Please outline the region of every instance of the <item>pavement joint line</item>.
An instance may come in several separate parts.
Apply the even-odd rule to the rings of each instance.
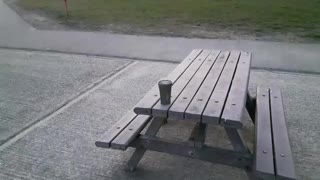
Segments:
[[[41,50],[40,49],[24,48],[10,47],[0,46],[0,49],[12,50],[29,51],[34,52],[51,53],[55,53],[71,55],[81,55],[91,57],[107,58],[111,58],[124,60],[133,61],[131,60],[138,61],[157,62],[161,62],[166,63],[177,64],[181,62],[171,59],[166,59],[168,60],[162,59],[152,59],[136,57],[117,56],[116,55],[100,54],[90,53],[70,52],[62,51],[49,49]]]
[[[61,104],[56,108],[50,112],[39,118],[28,125],[13,135],[9,137],[0,144],[0,152],[2,151],[11,145],[31,132],[35,129],[42,126],[51,119],[58,115],[62,113],[67,109],[84,98],[90,95],[90,94],[98,89],[107,83],[113,80],[117,77],[118,77],[127,70],[131,68],[133,66],[139,62],[133,61],[131,61],[116,69],[112,72],[100,78],[86,87],[86,88],[69,99]]]

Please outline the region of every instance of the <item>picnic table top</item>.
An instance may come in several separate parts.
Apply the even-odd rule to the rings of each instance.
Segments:
[[[241,118],[246,103],[248,82],[250,73],[251,53],[234,50],[230,51],[210,50],[195,49],[180,63],[178,67],[174,70],[164,79],[172,81],[171,104],[167,105],[162,105],[159,100],[160,96],[159,89],[157,84],[138,102],[134,108],[135,114],[141,114],[161,117],[165,117],[172,119],[190,120],[196,122],[219,124],[225,126],[229,126],[237,128],[242,128]]]

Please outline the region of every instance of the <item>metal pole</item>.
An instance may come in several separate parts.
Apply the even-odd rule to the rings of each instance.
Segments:
[[[64,0],[66,13],[67,17],[69,17],[68,4],[67,0]]]

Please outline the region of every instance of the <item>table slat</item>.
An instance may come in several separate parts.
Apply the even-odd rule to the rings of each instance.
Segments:
[[[217,83],[223,69],[228,58],[230,53],[229,51],[226,51],[221,53],[204,81],[197,93],[193,99],[185,112],[185,119],[192,120],[197,122],[201,122],[201,117],[205,107]],[[203,99],[203,101],[198,101],[198,99]]]
[[[225,105],[221,119],[221,123],[222,123],[227,126],[230,126],[240,128],[242,127],[242,123],[241,120],[244,109],[246,102],[247,94],[247,90],[250,72],[251,57],[251,53],[245,52],[241,52],[240,58],[237,67],[232,83],[231,88],[229,92],[227,101]]]
[[[174,102],[178,96],[189,82],[194,75],[211,52],[210,50],[203,50],[202,52],[197,58],[188,68],[180,77],[172,87],[171,98],[171,104],[167,105],[162,105],[160,101],[157,102],[152,109],[152,115],[155,116],[163,117],[167,117],[168,113],[168,110],[170,107]]]
[[[134,107],[134,111],[136,114],[140,114],[151,115],[151,108],[158,102],[160,97],[159,92],[158,84],[156,84]],[[199,55],[202,51],[201,49],[195,49],[168,75],[165,79],[170,80],[174,83],[176,82],[176,81],[181,75],[190,65]]]
[[[220,117],[230,88],[235,71],[237,63],[239,59],[240,53],[239,51],[231,51],[231,53],[229,57],[217,84],[217,85],[213,92],[203,113],[202,118],[202,122],[205,123],[210,123],[219,124]]]
[[[220,51],[212,51],[205,61],[194,76],[193,77],[188,84],[177,98],[170,108],[168,112],[168,118],[177,119],[183,119],[184,117],[184,113],[188,106],[191,101],[199,88],[207,75],[209,71],[215,62],[218,55],[219,55]],[[196,99],[199,101],[206,101],[206,99]]]

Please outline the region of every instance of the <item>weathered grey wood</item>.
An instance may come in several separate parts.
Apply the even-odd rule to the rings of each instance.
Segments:
[[[245,141],[242,136],[238,129],[234,128],[231,128],[225,127],[226,133],[229,138],[230,141],[235,151],[238,152],[246,153],[251,154],[247,146],[246,145]],[[252,171],[252,163],[250,164],[248,164],[245,168],[246,173],[249,179],[256,179]]]
[[[189,144],[193,145],[194,147],[201,148],[204,144],[206,136],[207,124],[201,123],[196,123],[189,138]]]
[[[184,117],[184,113],[188,106],[191,101],[199,88],[215,62],[216,59],[220,52],[221,51],[212,51],[205,61],[201,66],[197,72],[192,78],[190,81],[177,98],[170,108],[168,112],[168,117],[174,119],[183,119]],[[201,99],[199,97],[198,101],[205,101],[207,100]]]
[[[221,75],[215,88],[202,115],[202,122],[207,123],[211,123],[218,124],[221,116],[222,112],[231,84],[236,67],[237,63],[239,59],[240,52],[238,51],[232,51],[229,57]]]
[[[275,175],[274,167],[273,148],[272,140],[271,121],[270,113],[269,94],[269,89],[265,88],[257,87],[256,106],[256,111],[255,134],[255,172],[257,177],[265,179],[274,179]]]
[[[158,84],[156,84],[134,107],[134,111],[136,114],[140,114],[151,115],[151,108],[158,102],[160,97],[159,92]],[[190,65],[199,55],[202,51],[201,49],[195,49],[168,75],[165,79],[170,80],[174,83],[181,75]]]
[[[211,52],[210,50],[203,50],[202,52],[196,59],[180,77],[174,84],[172,88],[172,92],[171,103],[170,105],[162,105],[159,100],[152,108],[152,115],[154,116],[163,117],[167,117],[168,115],[168,110],[174,102],[178,96],[189,82],[194,75]]]
[[[126,150],[128,146],[139,134],[150,120],[152,117],[148,115],[139,115],[114,139],[111,143],[111,148],[116,149]]]
[[[113,140],[129,125],[137,116],[131,109],[126,115],[122,117],[120,121],[119,121],[102,136],[99,140],[95,142],[95,144],[97,147],[110,148],[112,140]]]
[[[183,142],[172,140],[154,137],[152,138],[141,135],[135,141],[130,144],[130,146],[135,147],[139,147],[141,146],[148,150],[160,152],[192,158],[219,164],[236,167],[241,168],[246,168],[252,164],[252,158],[250,154],[246,153],[237,152],[229,150],[214,147],[210,147],[205,145],[204,144],[202,148],[198,148],[188,144],[187,142]]]
[[[186,111],[185,112],[185,119],[192,120],[197,122],[201,122],[201,117],[205,107],[210,97],[210,96],[214,89],[217,83],[225,64],[228,58],[230,53],[229,51],[225,51],[225,52],[220,53],[218,58],[201,86],[197,93],[189,105]],[[200,102],[199,99],[203,99]]]
[[[133,154],[130,158],[127,164],[127,166],[130,171],[134,171],[137,165],[142,158],[146,151],[147,150],[143,147],[137,147]],[[154,117],[152,120],[152,121],[145,134],[147,136],[151,137],[155,136],[163,124],[166,120],[167,119],[163,118]]]
[[[230,141],[232,145],[235,150],[240,152],[249,153],[249,151],[248,147],[247,147],[244,139],[238,129],[234,128],[231,128],[225,127],[225,129],[227,136],[228,136]]]
[[[228,96],[228,97],[223,110],[221,123],[226,126],[230,126],[240,128],[242,127],[242,120],[241,122],[242,115],[245,109],[245,107],[247,96],[247,92],[250,70],[251,58],[251,54],[247,52],[241,52],[240,59],[239,59],[235,74],[232,83]]]
[[[271,113],[273,140],[274,153],[276,173],[277,178],[286,179],[296,179],[294,163],[290,146],[290,143],[288,135],[285,117],[283,107],[281,94],[280,89],[276,88],[270,88],[270,93]]]

